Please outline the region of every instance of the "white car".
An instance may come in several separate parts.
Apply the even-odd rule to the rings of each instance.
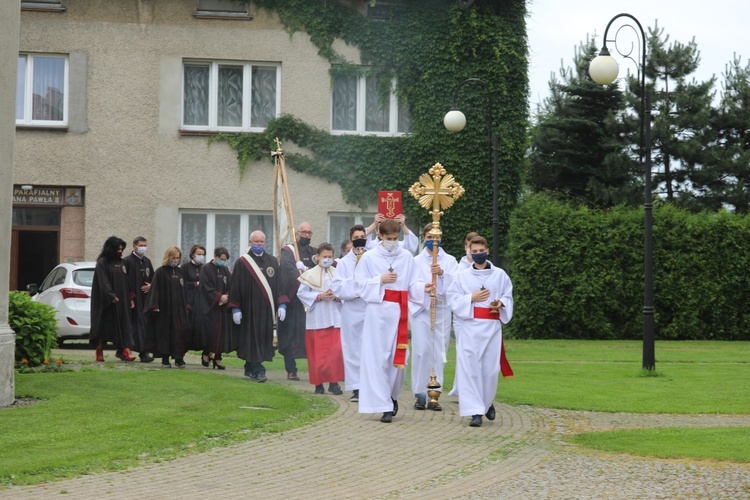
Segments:
[[[88,338],[90,329],[91,303],[91,290],[96,262],[73,262],[60,264],[51,271],[40,286],[30,285],[26,288],[33,294],[33,300],[50,305],[55,309],[58,326],[57,336],[59,346],[67,339],[80,338]]]

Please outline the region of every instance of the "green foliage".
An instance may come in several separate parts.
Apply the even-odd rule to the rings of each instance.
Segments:
[[[508,329],[509,334],[524,338],[636,339],[642,336],[643,274],[643,210],[620,206],[604,211],[557,202],[544,195],[531,195],[519,205],[512,217],[509,239],[516,304],[513,321]],[[745,250],[750,244],[750,217],[721,212],[693,214],[670,205],[656,205],[653,214],[654,282],[656,339],[688,339],[747,340],[750,327],[750,279],[746,273],[750,260]]]
[[[331,136],[290,116],[283,116],[271,122],[263,134],[222,135],[214,139],[227,141],[237,151],[241,171],[248,161],[268,157],[274,137],[284,138],[306,148],[309,154],[287,154],[287,166],[340,184],[344,198],[362,208],[375,202],[378,189],[398,189],[404,191],[435,163],[442,163],[468,193],[448,211],[441,222],[447,251],[459,255],[463,250],[463,235],[472,230],[489,237],[491,233],[491,147],[487,121],[488,97],[492,96],[493,110],[492,131],[499,135],[499,200],[501,247],[519,191],[526,147],[528,77],[527,44],[525,28],[526,2],[519,0],[479,2],[470,9],[460,10],[453,0],[415,0],[390,5],[390,17],[384,21],[370,21],[358,10],[342,2],[326,0],[255,0],[257,6],[276,13],[289,32],[304,31],[331,65],[331,74],[368,72],[377,76],[382,84],[396,78],[398,97],[409,105],[413,126],[412,134],[396,138],[368,136]],[[442,123],[443,116],[450,108],[453,91],[465,78],[479,78],[489,84],[489,91],[466,86],[456,101],[469,120],[465,130],[457,134],[446,131]],[[334,51],[332,44],[337,38],[359,48],[364,69],[356,67]],[[404,208],[411,222],[428,223],[428,215],[413,199],[405,197]]]
[[[49,362],[51,348],[56,342],[57,323],[54,309],[50,306],[32,300],[30,296],[22,292],[11,291],[9,299],[9,324],[16,334],[15,349],[15,355],[16,363],[28,367],[40,366]]]

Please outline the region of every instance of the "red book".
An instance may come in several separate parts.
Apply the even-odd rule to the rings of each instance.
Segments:
[[[395,218],[397,216],[402,214],[402,191],[378,191],[378,213],[383,214],[386,218],[391,219]]]

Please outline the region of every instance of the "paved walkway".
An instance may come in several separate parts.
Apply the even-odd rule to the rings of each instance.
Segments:
[[[413,398],[406,389],[399,400],[401,409],[391,425],[379,423],[379,415],[358,415],[356,403],[350,403],[347,396],[328,396],[340,404],[335,414],[313,425],[192,456],[158,464],[150,464],[125,472],[105,473],[35,486],[0,490],[0,498],[22,498],[60,496],[67,499],[90,498],[130,499],[135,498],[415,498],[428,496],[435,498],[750,498],[750,464],[730,464],[705,461],[647,459],[594,452],[565,443],[561,437],[572,432],[650,426],[750,426],[750,416],[681,416],[614,414],[563,411],[496,404],[498,418],[493,422],[485,421],[481,428],[469,428],[468,419],[459,417],[457,399],[446,395],[440,397],[444,412],[417,411],[412,408]],[[311,390],[308,382],[286,382],[284,372],[269,372],[270,382]],[[241,376],[241,369],[229,369],[222,375]]]

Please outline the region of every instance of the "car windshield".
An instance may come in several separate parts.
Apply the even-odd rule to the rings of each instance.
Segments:
[[[94,269],[80,269],[73,271],[73,282],[78,285],[88,287],[92,287],[94,273]]]

